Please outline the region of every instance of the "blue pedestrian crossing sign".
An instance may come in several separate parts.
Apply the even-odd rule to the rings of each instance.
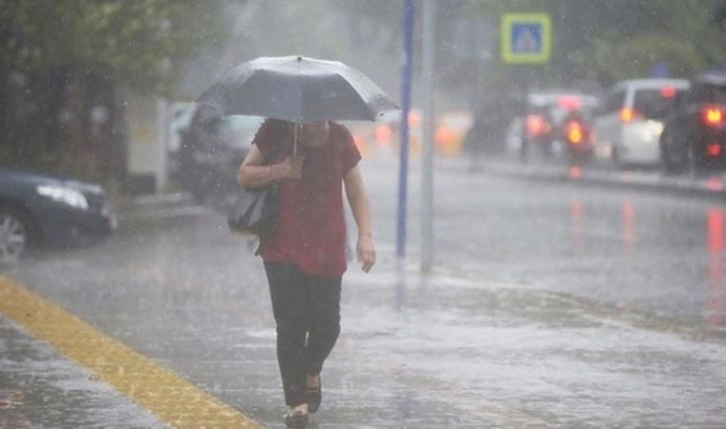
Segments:
[[[552,36],[550,15],[541,13],[531,14],[506,14],[502,15],[501,32],[501,47],[502,59],[505,64],[525,65],[530,64],[544,64],[550,61],[552,46]]]

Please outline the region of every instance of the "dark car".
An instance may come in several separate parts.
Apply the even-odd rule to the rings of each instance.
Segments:
[[[14,261],[21,257],[28,247],[35,245],[64,246],[77,243],[86,238],[100,238],[109,235],[117,226],[117,218],[107,199],[104,191],[99,185],[70,179],[65,179],[47,175],[9,169],[0,167],[0,264]]]
[[[179,184],[193,195],[197,202],[209,202],[219,198],[223,198],[231,192],[238,190],[237,179],[237,171],[250,149],[250,143],[263,120],[261,117],[236,115],[222,116],[220,112],[202,104],[194,113],[190,125],[183,132],[176,162],[178,166],[174,176]]]
[[[701,75],[694,79],[689,90],[679,95],[671,112],[666,119],[663,132],[660,139],[661,159],[664,169],[670,173],[689,171],[700,173],[724,169],[726,165],[726,72],[710,72]]]

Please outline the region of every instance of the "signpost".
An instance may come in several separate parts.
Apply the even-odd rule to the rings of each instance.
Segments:
[[[398,209],[397,222],[396,253],[400,261],[405,257],[407,196],[408,157],[409,147],[409,123],[408,119],[410,110],[411,90],[412,79],[413,47],[414,5],[414,0],[406,0],[404,4],[404,43],[402,73],[402,94],[401,133],[399,169]]]
[[[505,64],[520,65],[541,65],[549,62],[552,48],[552,32],[550,15],[542,13],[531,13],[527,14],[506,14],[502,15],[501,36],[501,47],[502,59]]]
[[[501,23],[501,54],[503,63],[514,66],[519,69],[522,80],[523,94],[524,118],[529,114],[529,103],[530,73],[531,67],[547,64],[550,60],[552,48],[552,28],[550,16],[545,13],[514,13],[503,15]],[[528,143],[522,152],[522,160],[527,161]]]
[[[436,28],[436,0],[425,0],[423,15],[423,61],[422,75],[423,105],[423,162],[422,187],[421,258],[421,268],[423,272],[430,272],[433,267],[433,254],[434,242],[433,238],[434,206],[434,151],[435,107],[435,64]]]

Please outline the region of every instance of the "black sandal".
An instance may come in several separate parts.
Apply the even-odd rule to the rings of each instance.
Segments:
[[[287,428],[298,429],[302,429],[306,428],[309,420],[309,416],[308,413],[300,412],[288,412],[285,416],[284,420]]]
[[[322,386],[320,374],[318,374],[318,387],[316,388],[307,387],[308,410],[311,413],[315,413],[319,409],[322,399],[322,394],[321,390]]]

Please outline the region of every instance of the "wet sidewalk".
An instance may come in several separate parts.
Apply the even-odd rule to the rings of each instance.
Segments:
[[[51,346],[28,335],[20,326],[0,315],[0,429],[58,428],[163,428],[168,427],[148,412],[98,379],[92,372],[74,363]]]
[[[413,254],[409,265],[399,268],[390,239],[384,234],[377,242],[379,261],[371,275],[363,275],[352,263],[344,281],[341,337],[323,372],[324,401],[310,428],[438,428],[726,428],[726,355],[722,333],[661,319],[632,308],[610,307],[582,298],[499,282],[462,270],[437,268],[430,276],[419,276]],[[191,410],[215,400],[267,428],[282,428],[283,403],[275,354],[275,331],[263,269],[248,244],[229,234],[223,217],[203,208],[181,207],[130,216],[114,239],[93,248],[26,261],[3,274],[79,318],[100,334],[138,354],[136,359],[117,363],[103,379],[87,366],[99,365],[95,358],[81,366],[8,320],[7,314],[0,319],[0,391],[0,422],[8,427],[97,428],[160,427],[168,420],[141,404],[144,390],[138,388],[162,367],[203,400],[184,402],[180,391],[167,393],[168,410],[188,416],[187,427],[228,427]],[[126,383],[124,395],[113,383]]]
[[[687,330],[677,331],[636,314],[602,308],[564,296],[490,285],[440,274],[422,278],[409,271],[404,286],[390,261],[373,277],[353,273],[346,282],[343,309],[343,334],[323,373],[324,405],[310,426],[324,428],[468,428],[593,427],[724,428],[726,360],[721,343]],[[0,379],[5,401],[0,407],[0,427],[164,427],[155,417],[46,345],[30,338],[5,318],[0,326],[3,363]],[[224,325],[216,329],[198,319],[192,336],[188,329],[177,329],[176,339],[145,331],[146,353],[228,404],[270,428],[280,427],[280,392],[274,354],[274,327],[263,319],[244,328]],[[200,315],[200,308],[186,307],[189,322]],[[161,360],[158,345],[176,343]]]

